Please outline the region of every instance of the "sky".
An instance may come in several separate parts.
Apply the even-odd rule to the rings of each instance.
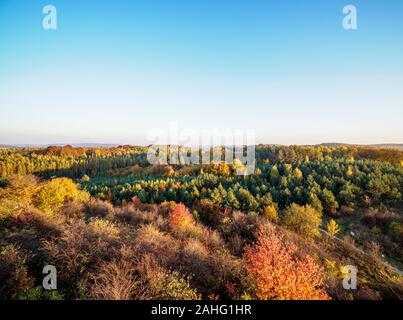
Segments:
[[[364,144],[377,143],[403,143],[403,1],[399,0],[149,0],[114,0],[94,1],[63,0],[31,1],[0,0],[0,144],[107,143],[150,144],[147,136],[152,129],[167,130],[173,121],[180,129],[209,130],[214,129],[255,130],[256,143],[281,144],[313,144],[325,142],[338,142]],[[57,30],[45,30],[42,26],[43,6],[53,4],[57,10]],[[356,5],[358,30],[345,30],[342,26],[344,5]]]

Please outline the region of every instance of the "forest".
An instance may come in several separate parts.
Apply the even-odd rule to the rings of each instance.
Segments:
[[[39,148],[0,148],[0,299],[135,299],[288,300],[403,299],[403,293],[403,176],[403,151],[391,148],[360,146],[283,146],[257,145],[255,173],[251,175],[238,175],[234,172],[243,163],[219,161],[209,164],[148,164],[146,147],[126,145],[108,148],[76,148],[71,146]],[[55,265],[58,277],[58,290],[45,290],[42,286],[42,268],[46,265]],[[358,268],[358,285],[356,290],[346,290],[342,286],[348,264]]]

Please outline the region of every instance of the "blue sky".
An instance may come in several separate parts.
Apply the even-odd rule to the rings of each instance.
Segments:
[[[309,144],[324,142],[368,143],[403,143],[403,2],[399,0],[332,1],[322,0],[192,0],[92,1],[64,0],[30,1],[0,0],[0,143],[67,143],[92,142],[146,144],[147,133],[154,128],[168,129],[170,120],[177,122],[180,128],[209,129],[255,129],[258,143]],[[58,30],[49,31],[42,29],[42,7],[47,4],[56,5],[58,15]],[[348,32],[342,28],[343,6],[354,3],[358,11],[358,30]]]

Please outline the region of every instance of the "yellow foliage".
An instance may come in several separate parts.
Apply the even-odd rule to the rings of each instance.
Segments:
[[[98,236],[102,237],[113,238],[118,238],[119,236],[119,230],[117,226],[112,222],[104,219],[97,218],[90,221],[89,226],[92,232]]]
[[[265,207],[263,211],[263,215],[268,218],[272,221],[274,222],[278,222],[279,218],[276,206],[272,205],[269,205]]]
[[[297,179],[299,180],[303,178],[303,174],[301,170],[300,169],[296,167],[294,170],[294,174]]]
[[[285,214],[284,221],[285,225],[294,231],[309,238],[320,235],[318,229],[322,222],[321,213],[311,206],[309,205],[301,206],[294,203],[290,206],[285,209]]]
[[[75,183],[71,179],[65,178],[56,178],[48,182],[43,183],[40,189],[34,198],[34,203],[36,207],[42,210],[46,213],[50,214],[55,212],[61,208],[66,201],[70,201],[74,200],[79,201],[87,201],[89,198],[89,193],[79,190]]]
[[[336,221],[333,219],[331,219],[327,225],[327,232],[333,236],[335,236],[340,232],[340,228]]]
[[[344,278],[348,275],[348,272],[346,272],[344,267],[341,265],[340,264],[338,265],[336,261],[332,260],[325,259],[325,265],[327,269],[328,273],[331,278],[339,279],[343,279]]]
[[[33,195],[37,192],[39,188],[37,178],[33,176],[16,175],[7,180],[6,188],[0,188],[0,218],[13,214],[18,214],[20,213],[31,205]]]

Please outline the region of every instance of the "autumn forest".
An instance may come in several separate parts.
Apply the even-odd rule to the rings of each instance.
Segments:
[[[403,151],[392,148],[357,146],[256,146],[256,165],[253,175],[236,175],[235,170],[244,164],[236,161],[230,164],[220,160],[210,164],[150,164],[147,160],[147,148],[126,145],[106,148],[59,146],[37,148],[0,148],[0,299],[45,300],[103,299],[136,300],[154,299],[171,300],[329,300],[403,299]],[[42,285],[44,265],[53,265],[57,268],[58,283],[57,290],[45,290]],[[357,269],[357,287],[352,291],[342,286],[348,274],[347,265]]]

